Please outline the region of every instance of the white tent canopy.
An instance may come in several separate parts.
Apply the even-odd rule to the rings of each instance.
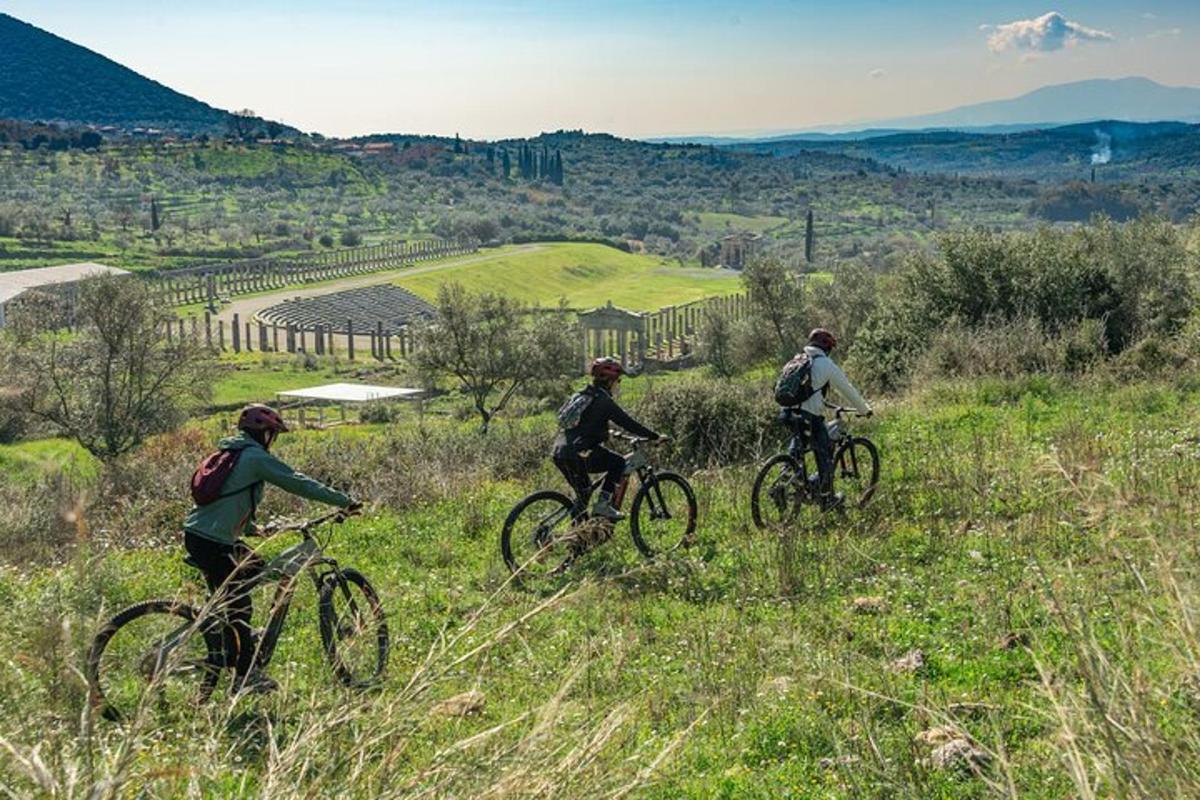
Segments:
[[[382,400],[410,398],[421,394],[421,390],[409,388],[402,388],[362,384],[336,383],[309,388],[278,392],[276,396],[282,400],[311,400],[341,403],[364,403]]]

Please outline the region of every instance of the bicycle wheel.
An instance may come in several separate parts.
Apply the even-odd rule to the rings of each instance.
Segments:
[[[788,454],[782,453],[774,456],[763,465],[755,479],[751,499],[751,510],[754,523],[760,529],[790,521],[798,512],[805,495],[807,474],[802,464]]]
[[[880,458],[876,446],[869,440],[863,437],[855,437],[844,441],[839,445],[835,453],[835,489],[844,495],[846,507],[863,508],[873,496],[877,488],[880,474]]]
[[[366,578],[356,570],[346,569],[325,575],[319,594],[319,615],[321,636],[327,658],[336,676],[344,685],[360,688],[373,684],[380,678],[386,667],[389,651],[389,634],[383,610],[377,594]]]
[[[195,607],[172,600],[151,600],[131,606],[115,615],[98,632],[88,653],[86,665],[90,703],[104,718],[117,722],[131,718],[143,703],[162,714],[200,705],[211,697],[225,663],[224,648],[218,626],[212,623],[202,630]]]
[[[519,502],[508,515],[501,534],[501,549],[505,563],[514,575],[535,579],[544,577],[565,567],[572,555],[571,538],[567,535],[573,524],[572,516],[573,502],[565,495],[556,491],[544,490],[533,493]]]
[[[697,517],[697,504],[693,490],[685,478],[673,472],[655,473],[650,481],[640,487],[633,501],[630,520],[632,537],[637,548],[648,559],[691,544],[695,533]]]

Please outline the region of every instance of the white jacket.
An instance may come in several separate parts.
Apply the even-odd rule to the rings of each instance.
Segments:
[[[823,350],[815,346],[809,345],[804,348],[811,361],[811,384],[816,390],[812,396],[800,406],[802,410],[814,415],[823,416],[825,412],[825,393],[828,388],[832,388],[860,413],[865,414],[871,411],[870,406],[858,391],[850,382],[844,373]]]

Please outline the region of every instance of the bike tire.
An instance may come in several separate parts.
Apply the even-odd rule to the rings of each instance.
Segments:
[[[539,503],[545,503],[552,513],[556,513],[558,509],[565,511],[570,519],[569,515],[574,506],[573,501],[561,492],[550,490],[541,490],[527,496],[517,503],[510,512],[504,523],[500,539],[502,556],[510,572],[517,577],[535,577],[540,574],[533,566],[534,557],[521,557],[526,554],[517,552],[514,537],[526,534],[523,528],[518,529],[518,523],[529,509]],[[556,553],[547,561],[558,561]],[[540,552],[531,546],[531,553]],[[535,524],[534,537],[539,533]],[[570,558],[570,553],[564,553],[564,558]]]
[[[118,633],[140,619],[156,614],[175,618],[173,623],[182,626],[196,624],[200,612],[191,605],[173,600],[160,599],[141,602],[122,610],[107,621],[100,629],[94,638],[86,659],[85,672],[89,688],[89,705],[104,718],[118,723],[127,719],[140,703],[124,703],[125,707],[119,707],[112,691],[106,692],[105,684],[111,676],[101,663],[106,650]],[[224,646],[219,628],[214,625],[199,631],[206,651],[205,665],[198,671],[194,703],[199,706],[210,699],[225,665]]]
[[[798,513],[801,500],[799,489],[803,487],[807,477],[802,463],[788,453],[780,453],[769,459],[760,469],[754,481],[751,497],[751,514],[755,526],[761,529],[790,520]],[[764,488],[769,477],[776,468],[781,466],[785,469],[784,476],[788,473],[799,476],[799,487],[776,487]],[[773,491],[780,491],[789,496],[784,497],[785,505],[779,505],[779,498],[774,499],[775,508],[778,513],[779,519],[768,519],[766,513],[768,509],[765,503],[771,501],[771,497],[764,497],[764,490],[769,493]]]
[[[863,508],[870,502],[878,487],[880,472],[880,458],[877,446],[866,437],[854,437],[841,443],[834,454],[835,476],[835,487],[847,494],[846,504],[858,508]],[[858,497],[854,499],[848,496],[852,485]],[[852,477],[858,483],[850,483]],[[864,461],[869,463],[864,470]],[[866,459],[862,457],[861,453],[866,453]]]
[[[688,481],[681,475],[671,472],[655,473],[652,480],[640,486],[631,507],[630,524],[632,537],[636,547],[647,559],[689,546],[693,542],[697,523],[698,507],[694,491]],[[654,516],[657,511],[653,506],[662,498],[661,492],[663,485],[673,485],[682,491],[687,516],[682,531],[662,529],[652,532],[650,523],[655,521]],[[643,519],[643,510],[649,511],[647,518]],[[649,541],[665,538],[665,542]],[[668,507],[667,514],[672,513]]]
[[[326,657],[338,680],[345,685],[354,688],[365,688],[378,682],[386,668],[390,649],[390,640],[386,619],[378,595],[364,575],[353,569],[344,569],[325,576],[319,592],[319,618],[321,635]],[[345,620],[341,619],[336,606],[338,599],[344,600],[350,586],[358,588],[368,607],[370,619],[354,623],[358,629],[374,627],[374,652],[368,643],[366,655],[373,655],[363,670],[347,664],[343,647],[339,651],[339,644],[347,638]],[[354,604],[354,615],[359,615],[360,609]]]

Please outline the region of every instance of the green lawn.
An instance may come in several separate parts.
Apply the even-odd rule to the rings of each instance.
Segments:
[[[0,473],[5,480],[30,481],[46,476],[65,473],[89,477],[94,476],[96,469],[96,460],[72,440],[55,438],[0,445]]]
[[[738,274],[726,271],[680,266],[670,259],[627,253],[601,244],[549,243],[537,245],[535,250],[524,250],[520,246],[500,248],[485,259],[439,271],[398,278],[395,283],[427,299],[435,298],[439,286],[447,282],[459,282],[472,289],[506,293],[525,301],[551,305],[563,297],[571,307],[584,308],[602,305],[611,300],[617,306],[634,310],[653,310],[661,307],[741,291]]]
[[[699,212],[696,214],[702,230],[711,234],[722,234],[738,230],[743,230],[760,233],[785,225],[789,222],[789,218],[781,216],[758,215],[754,216],[721,212]]]

